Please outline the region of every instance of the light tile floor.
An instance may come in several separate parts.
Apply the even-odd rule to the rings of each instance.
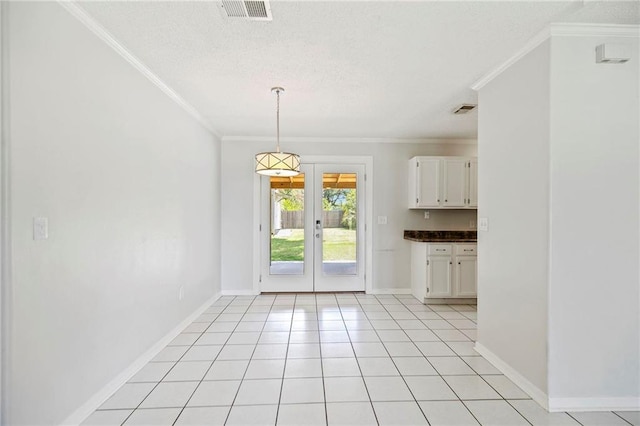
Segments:
[[[548,413],[473,349],[476,332],[476,307],[469,305],[424,305],[411,296],[376,296],[360,294],[339,293],[335,294],[262,295],[255,297],[221,297],[85,421],[85,425],[270,425],[478,425],[640,425],[640,412]]]

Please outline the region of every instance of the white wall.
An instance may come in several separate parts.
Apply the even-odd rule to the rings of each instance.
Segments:
[[[431,218],[425,221],[422,211],[410,211],[407,207],[407,163],[409,158],[418,155],[476,155],[476,145],[454,144],[443,140],[433,144],[378,143],[292,142],[282,143],[283,150],[305,155],[373,156],[373,163],[373,227],[373,290],[410,289],[410,243],[403,239],[403,230],[408,229],[469,229],[469,221],[476,218],[475,210],[467,211],[431,211]],[[275,143],[264,142],[229,140],[222,143],[223,162],[222,169],[222,239],[223,243],[222,260],[222,275],[223,291],[231,294],[253,291],[252,247],[254,234],[252,229],[254,209],[252,197],[254,185],[254,155],[258,152],[274,149]],[[388,225],[377,225],[377,216],[388,216]]]
[[[478,343],[534,391],[552,411],[635,409],[640,405],[640,336],[639,201],[640,82],[637,28],[634,37],[596,35],[609,31],[619,33],[625,29],[597,27],[572,29],[572,36],[556,35],[520,59],[480,90],[479,129],[479,217],[489,217],[489,232],[479,232],[479,320]],[[595,47],[603,42],[628,43],[633,56],[626,65],[595,64]]]
[[[220,145],[214,136],[56,3],[13,3],[9,5],[10,142],[11,162],[12,314],[8,328],[10,343],[9,387],[2,420],[7,424],[58,424],[220,289],[219,245]],[[49,240],[32,240],[32,217],[49,217]],[[185,299],[178,302],[178,287],[185,287]]]
[[[556,37],[552,40],[551,59],[551,242],[551,262],[549,300],[549,393],[552,405],[573,406],[577,404],[622,406],[640,405],[640,351],[639,216],[639,170],[640,112],[638,99],[640,78],[638,37]],[[595,47],[604,42],[629,44],[634,55],[627,64],[595,64]]]
[[[478,342],[512,368],[542,392],[547,393],[547,305],[549,210],[549,54],[550,46],[547,41],[516,63],[479,91],[479,128],[478,153],[481,160],[479,167],[479,202],[478,217],[489,218],[489,231],[478,231]]]

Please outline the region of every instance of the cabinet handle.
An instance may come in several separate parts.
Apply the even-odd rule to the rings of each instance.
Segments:
[[[452,265],[452,262],[450,260],[449,264]]]
[[[448,202],[447,198],[446,200],[445,198],[445,203]]]
[[[440,199],[437,199],[437,202],[440,203]]]
[[[462,263],[458,262],[458,266],[459,265]]]

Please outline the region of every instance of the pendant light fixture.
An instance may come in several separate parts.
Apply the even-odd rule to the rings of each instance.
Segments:
[[[284,92],[283,87],[274,87],[270,90],[276,93],[277,99],[277,143],[275,152],[262,152],[255,155],[256,165],[255,170],[258,174],[270,176],[281,176],[285,177],[298,175],[300,167],[300,157],[296,154],[284,152],[280,152],[280,126],[279,122],[280,110],[280,93]]]

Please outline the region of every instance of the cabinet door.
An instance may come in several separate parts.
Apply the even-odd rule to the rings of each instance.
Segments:
[[[467,256],[465,257],[456,257],[456,272],[455,276],[456,286],[456,297],[477,297],[477,257],[473,256]]]
[[[466,206],[467,174],[467,161],[463,159],[446,159],[444,162],[443,206],[454,207],[462,207]]]
[[[477,160],[470,160],[468,170],[469,175],[468,182],[469,187],[468,192],[468,206],[473,207],[477,207],[477,197],[478,187],[477,178],[478,174],[477,165]]]
[[[436,207],[440,205],[440,159],[436,158],[419,158],[417,162],[417,207]]]
[[[427,259],[427,297],[448,297],[452,296],[451,276],[452,258],[449,256],[429,256]]]

